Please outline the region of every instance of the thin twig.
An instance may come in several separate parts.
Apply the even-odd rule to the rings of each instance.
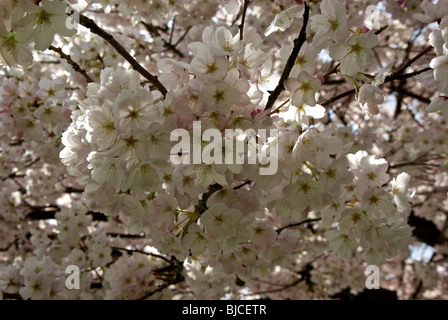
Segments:
[[[250,180],[246,180],[246,181],[237,186],[233,187],[233,190],[237,190],[240,189],[246,185],[250,184],[252,181]]]
[[[315,218],[313,219],[309,218],[299,222],[287,225],[280,228],[275,231],[279,234],[280,234],[282,230],[289,228],[296,227],[302,225],[306,223],[316,222],[321,220],[321,218]]]
[[[308,22],[309,14],[309,5],[304,1],[305,9],[304,13],[303,24],[299,36],[294,41],[294,46],[292,51],[287,61],[284,69],[280,79],[276,88],[271,92],[266,105],[265,110],[271,109],[282,91],[284,90],[284,81],[288,78],[291,71],[294,66],[296,60],[301,48],[306,41],[306,30]]]
[[[422,51],[413,58],[404,63],[399,69],[390,75],[391,78],[395,78],[401,74],[411,65],[427,53],[433,49],[431,48],[433,47],[429,46]]]
[[[395,73],[386,77],[384,83],[390,82],[394,80],[398,80],[412,77],[427,71],[432,70],[432,69],[428,67],[411,73],[403,74],[397,74]],[[342,98],[356,93],[356,89],[352,89],[345,92],[327,100],[322,103],[320,104],[325,107]]]
[[[88,75],[86,71],[79,66],[71,57],[63,52],[61,48],[50,45],[49,49],[59,54],[60,57],[68,62],[76,72],[80,73],[86,80],[89,84],[90,83],[95,81]]]
[[[173,33],[174,35],[175,23],[175,17],[174,15],[172,22],[172,26],[170,35],[168,43],[169,41],[170,45],[172,43]]]
[[[407,96],[411,97],[420,101],[424,103],[428,104],[432,101],[430,99],[417,94],[409,91],[405,89],[398,88],[398,91]]]
[[[158,78],[150,73],[132,57],[124,47],[118,42],[117,42],[113,36],[101,28],[91,19],[83,15],[80,15],[80,24],[89,29],[92,33],[96,34],[102,38],[115,48],[118,53],[128,61],[133,68],[135,70],[152,83],[162,94],[165,97],[167,93],[167,89],[163,85],[158,79]]]
[[[269,114],[271,115],[277,113],[279,113],[280,112],[282,107],[286,105],[290,100],[290,98],[289,98],[278,107]]]
[[[185,37],[188,33],[191,28],[191,26],[187,27],[187,28],[184,33],[175,44],[172,44],[172,37],[173,33],[171,33],[170,37],[170,41],[166,41],[159,33],[159,29],[156,27],[141,20],[141,24],[145,26],[145,27],[151,35],[151,36],[156,37],[160,37],[164,43],[165,50],[164,50],[160,52],[165,52],[171,50],[181,58],[183,58],[184,54],[178,49],[176,47]],[[174,29],[173,27],[172,32]]]
[[[189,28],[188,26],[184,33],[178,40],[174,45],[173,43],[173,47],[175,47],[181,42],[182,42],[192,27],[193,26],[189,26]]]
[[[147,252],[142,250],[134,249],[129,249],[120,247],[116,247],[112,246],[111,249],[119,250],[128,252],[129,253],[138,253],[151,256],[157,258],[161,259],[165,261],[170,264],[172,264],[172,261],[165,257],[161,255],[156,254]]]

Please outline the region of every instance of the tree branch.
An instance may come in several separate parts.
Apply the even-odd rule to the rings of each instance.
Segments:
[[[321,220],[321,218],[315,218],[313,219],[309,218],[299,222],[287,225],[280,228],[275,231],[279,234],[280,234],[282,230],[289,228],[296,227],[302,225],[306,223],[316,222]]]
[[[411,97],[420,101],[424,103],[428,104],[432,101],[428,98],[424,97],[412,92],[405,89],[398,88],[397,90],[401,93],[407,96]]]
[[[129,62],[133,69],[140,73],[144,77],[152,83],[162,94],[165,97],[167,93],[167,89],[163,85],[158,79],[158,78],[150,73],[132,57],[122,45],[116,41],[112,35],[105,31],[101,28],[91,19],[83,15],[80,15],[80,24],[89,29],[92,33],[96,34],[102,38],[115,48],[116,51]]]
[[[130,254],[134,253],[138,253],[150,256],[161,259],[170,264],[174,263],[169,259],[161,255],[147,252],[142,250],[134,249],[126,249],[128,248],[115,247],[113,246],[109,248],[116,250],[125,251]]]
[[[282,91],[284,90],[284,81],[288,78],[291,71],[294,66],[296,60],[301,48],[306,41],[306,30],[308,22],[309,14],[309,7],[307,3],[308,2],[304,2],[305,8],[304,14],[303,23],[299,36],[294,41],[294,46],[292,51],[287,61],[283,72],[276,88],[271,92],[266,105],[265,110],[271,109]]]
[[[429,46],[422,51],[413,58],[404,63],[403,64],[399,69],[390,75],[390,77],[398,79],[397,77],[401,74],[410,66],[424,55],[433,49],[431,48],[433,47]]]
[[[153,37],[160,37],[164,43],[164,47],[167,48],[161,52],[165,52],[171,50],[181,58],[185,57],[184,56],[184,55],[180,50],[176,48],[179,43],[185,38],[191,28],[191,26],[187,27],[184,33],[178,40],[175,44],[172,44],[172,32],[170,36],[170,41],[165,41],[159,33],[159,29],[141,20],[141,24],[145,26],[145,27],[148,31]]]
[[[428,67],[411,73],[390,75],[386,77],[384,83],[387,83],[396,80],[412,77],[427,71],[432,70],[432,69]],[[327,100],[322,103],[320,104],[325,107],[342,98],[356,93],[356,89],[352,89],[345,92]]]
[[[243,38],[243,34],[245,21],[247,9],[249,4],[250,0],[244,0],[242,15],[242,17],[241,22],[239,26],[240,34],[240,39],[242,42]]]
[[[50,45],[49,49],[59,54],[61,58],[67,61],[72,67],[75,71],[79,73],[85,78],[88,83],[94,82],[94,80],[88,75],[86,71],[79,66],[71,57],[71,56],[64,53],[61,48]]]

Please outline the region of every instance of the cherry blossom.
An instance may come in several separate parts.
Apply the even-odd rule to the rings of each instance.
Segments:
[[[383,1],[369,17],[372,1],[215,0],[150,1],[151,11],[143,1],[83,1],[71,16],[67,1],[0,0],[0,277],[0,299],[335,299],[348,296],[355,299],[366,290],[366,267],[373,264],[381,270],[381,286],[403,299],[445,299],[446,274],[447,160],[447,34],[446,1]],[[67,285],[67,267],[79,270],[79,290]]]

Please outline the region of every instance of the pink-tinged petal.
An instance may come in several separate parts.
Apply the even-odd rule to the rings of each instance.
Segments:
[[[348,56],[341,60],[341,64],[340,69],[341,67],[341,72],[346,75],[351,76],[355,75],[359,70],[360,69],[356,62],[356,57],[352,55],[348,55]]]
[[[68,16],[66,17],[54,17],[50,18],[50,19],[52,26],[56,32],[62,36],[66,37],[70,37],[77,33],[77,29],[75,28],[68,28],[67,25],[70,26],[75,26],[73,18]]]
[[[54,32],[51,27],[51,25],[43,23],[37,26],[36,26],[34,34],[35,48],[38,50],[44,51],[45,50],[50,46],[53,41],[54,36]]]
[[[330,48],[329,52],[330,56],[331,57],[335,60],[340,60],[348,54],[349,50],[346,46],[341,44],[338,44]]]
[[[17,49],[17,55],[16,60],[18,64],[25,68],[29,68],[31,65],[33,61],[33,57],[31,51],[27,48],[24,46],[20,46],[19,44],[19,47]]]
[[[304,109],[306,111],[306,115],[312,117],[316,119],[320,119],[324,117],[326,113],[326,109],[322,106],[318,104],[314,105],[316,106],[305,106]]]

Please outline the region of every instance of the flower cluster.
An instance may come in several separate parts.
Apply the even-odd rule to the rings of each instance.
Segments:
[[[371,264],[382,267],[382,284],[399,292],[401,299],[420,294],[428,297],[431,289],[440,290],[446,253],[447,171],[448,20],[445,13],[447,1],[432,3],[413,1],[385,1],[371,17],[371,0],[302,1],[272,0],[150,1],[151,11],[146,1],[88,1],[79,6],[85,15],[77,22],[65,0],[0,0],[0,207],[0,297],[30,299],[218,299],[225,298],[325,299],[361,295],[365,286],[364,269]],[[412,245],[425,242],[433,253],[430,260],[418,262]],[[71,289],[66,284],[68,266],[79,270],[79,289]],[[416,291],[401,290],[413,276],[422,283]],[[75,21],[87,28],[77,31]],[[425,49],[424,38],[432,45]]]

